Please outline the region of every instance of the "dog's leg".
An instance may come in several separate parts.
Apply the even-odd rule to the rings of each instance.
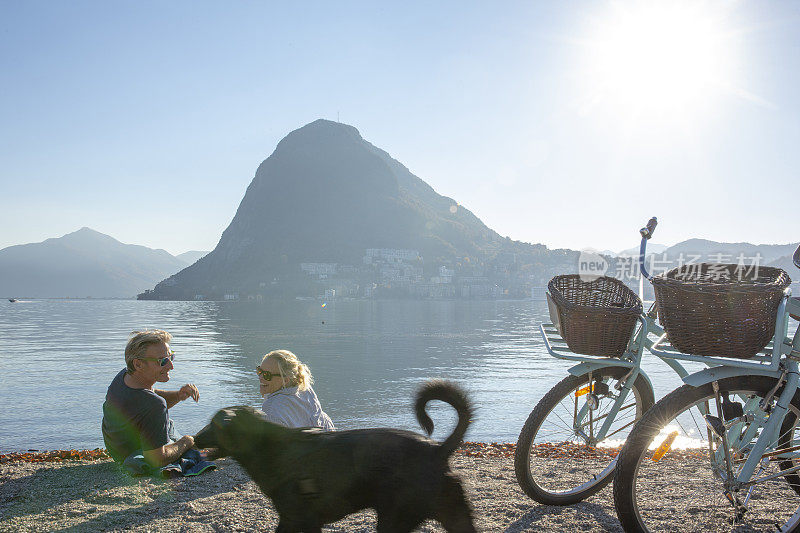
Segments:
[[[299,530],[293,526],[289,526],[285,521],[281,520],[276,528],[275,533],[299,533]]]
[[[451,475],[446,475],[444,481],[441,492],[437,501],[437,509],[436,518],[448,533],[476,533],[472,518],[472,509],[464,493],[463,488],[459,479]]]

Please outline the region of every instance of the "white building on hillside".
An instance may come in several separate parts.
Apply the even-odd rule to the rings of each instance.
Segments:
[[[366,249],[364,259],[364,264],[371,264],[382,261],[392,263],[415,261],[420,257],[417,250],[398,249],[378,248],[371,249]]]

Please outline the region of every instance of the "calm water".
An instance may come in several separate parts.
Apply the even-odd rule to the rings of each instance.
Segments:
[[[101,408],[107,386],[124,364],[124,348],[129,331],[149,327],[170,330],[177,361],[166,390],[191,381],[200,389],[200,403],[184,401],[169,411],[180,432],[193,434],[221,407],[246,404],[261,406],[255,367],[267,351],[283,347],[292,350],[312,369],[317,395],[339,429],[388,426],[419,430],[410,406],[415,388],[427,378],[446,378],[460,383],[470,393],[478,412],[466,436],[467,440],[514,442],[532,407],[550,387],[567,375],[568,362],[550,358],[539,339],[538,325],[547,315],[544,302],[520,301],[477,302],[451,301],[338,301],[323,308],[318,301],[294,301],[289,303],[157,302],[86,300],[35,300],[0,304],[0,451],[28,449],[91,448],[103,446],[100,430]],[[663,363],[649,361],[643,366],[654,381],[658,398],[681,383]],[[431,410],[437,429],[433,437],[441,439],[453,428],[454,418],[447,407]]]

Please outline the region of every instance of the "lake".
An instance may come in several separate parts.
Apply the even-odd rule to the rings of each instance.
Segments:
[[[542,395],[567,374],[570,363],[549,357],[538,334],[538,325],[548,317],[544,301],[396,301],[364,300],[321,302],[314,300],[282,302],[162,302],[123,300],[34,300],[0,304],[0,451],[102,447],[101,408],[108,385],[124,364],[124,348],[130,331],[158,327],[172,333],[176,357],[170,382],[156,386],[173,390],[190,381],[200,389],[200,402],[184,401],[169,411],[180,433],[195,433],[221,407],[246,404],[259,407],[258,381],[254,369],[266,352],[280,348],[292,350],[310,367],[315,380],[314,389],[338,429],[390,426],[420,431],[411,408],[415,388],[428,378],[444,378],[458,382],[467,390],[478,410],[465,439],[484,442],[515,442],[528,414]],[[681,384],[665,365],[651,356],[643,366],[654,381],[657,398]],[[437,426],[433,438],[444,439],[456,421],[449,407],[438,404],[429,409]]]

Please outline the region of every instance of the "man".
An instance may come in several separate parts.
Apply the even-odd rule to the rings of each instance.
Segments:
[[[153,467],[161,467],[176,461],[194,445],[194,439],[189,434],[177,439],[169,415],[169,409],[181,401],[191,398],[197,403],[199,397],[198,388],[193,384],[186,384],[176,391],[166,391],[152,388],[156,382],[168,382],[174,354],[168,345],[172,337],[168,332],[160,330],[145,330],[132,333],[125,350],[126,368],[120,371],[109,386],[103,408],[102,431],[106,448],[115,461],[122,463],[130,456],[141,454],[146,462]]]

